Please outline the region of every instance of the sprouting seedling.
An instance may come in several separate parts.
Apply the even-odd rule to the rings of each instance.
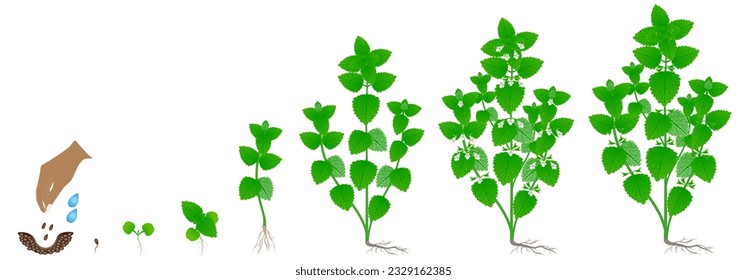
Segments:
[[[498,26],[498,38],[488,41],[481,50],[490,57],[480,61],[487,74],[479,73],[469,79],[477,87],[477,91],[464,94],[461,90],[457,89],[454,95],[443,96],[443,103],[452,111],[456,121],[440,122],[440,130],[446,138],[460,145],[450,160],[454,176],[459,179],[469,175],[472,182],[471,190],[477,201],[488,207],[498,206],[509,229],[510,242],[518,252],[528,251],[536,254],[555,253],[555,248],[537,244],[537,239],[524,242],[515,242],[515,236],[518,220],[525,217],[535,208],[542,185],[555,186],[560,176],[560,165],[549,153],[558,138],[568,133],[574,122],[568,118],[556,118],[557,108],[569,100],[570,95],[553,87],[533,90],[538,102],[522,107],[526,117],[519,116],[519,109],[525,96],[524,80],[536,74],[544,63],[541,59],[524,56],[524,52],[535,44],[538,35],[531,32],[516,33],[512,24],[505,19],[501,19]],[[487,152],[476,143],[489,126],[494,146],[503,150],[492,157],[492,170]],[[508,197],[508,208],[504,208],[498,197],[499,184],[503,186],[508,185],[508,189],[501,192]],[[491,105],[495,101],[508,116],[500,117],[497,110]],[[497,81],[495,87],[488,87],[492,79]]]
[[[136,225],[130,221],[126,221],[123,226],[123,231],[128,235],[135,233],[138,244],[138,251],[141,256],[144,248],[141,242],[140,237],[141,234],[145,234],[145,236],[151,236],[154,231],[154,227],[151,223],[147,223],[143,224],[140,230],[136,230]],[[98,239],[96,239],[95,242],[98,248]]]
[[[266,120],[261,125],[257,124],[249,124],[251,134],[255,137],[256,149],[248,146],[240,146],[239,151],[240,157],[247,166],[254,166],[254,177],[244,177],[239,186],[239,196],[241,200],[248,200],[257,197],[257,199],[262,216],[262,229],[258,235],[254,249],[259,253],[264,247],[268,250],[275,247],[273,237],[267,228],[267,220],[262,202],[262,200],[270,201],[273,193],[273,185],[272,180],[268,177],[259,177],[259,169],[267,171],[276,167],[283,160],[278,156],[269,152],[272,142],[279,137],[282,131],[280,128],[270,127]]]
[[[187,201],[182,201],[181,207],[185,218],[195,226],[187,229],[186,234],[186,238],[191,241],[198,241],[199,239],[198,245],[200,248],[200,253],[202,256],[207,245],[202,236],[216,238],[217,236],[217,230],[216,223],[219,221],[217,212],[210,211],[204,214],[202,207],[193,202]]]
[[[621,170],[624,179],[623,188],[634,201],[643,204],[650,202],[657,214],[663,228],[663,242],[670,247],[666,251],[685,251],[691,253],[712,252],[710,247],[692,243],[693,239],[670,240],[670,228],[673,217],[682,213],[691,204],[693,197],[691,192],[696,186],[696,177],[705,182],[712,182],[716,171],[716,160],[705,147],[714,132],[725,126],[731,115],[727,110],[713,110],[714,98],[723,94],[728,86],[710,78],[689,80],[689,84],[694,94],[678,97],[681,81],[679,71],[692,63],[699,54],[698,49],[678,43],[692,30],[693,22],[684,19],[672,20],[659,5],[653,7],[651,15],[652,26],[643,28],[632,38],[643,46],[632,51],[639,64],[632,63],[622,69],[631,82],[615,84],[609,79],[604,86],[593,88],[594,95],[605,105],[608,114],[596,114],[589,117],[593,129],[604,135],[611,135],[612,139],[602,153],[602,164],[608,175]],[[643,133],[652,145],[645,153],[645,163],[642,159],[639,143],[646,143],[629,139],[624,136],[633,131],[639,123],[643,123]],[[644,97],[648,91],[661,108],[652,108],[651,102]],[[661,183],[662,194],[651,194],[654,183]],[[646,81],[641,79],[645,67],[653,72]],[[661,204],[657,204],[655,197],[662,197]],[[647,171],[640,166],[645,164]],[[676,98],[677,104],[671,104]],[[622,108],[627,104],[627,111]]]
[[[420,141],[424,133],[422,129],[408,127],[410,118],[419,113],[421,107],[406,100],[387,103],[388,108],[394,115],[392,123],[394,134],[401,138],[388,144],[386,135],[382,129],[374,127],[373,121],[380,109],[380,100],[371,90],[380,93],[390,88],[397,76],[387,72],[382,72],[377,69],[386,63],[392,53],[388,50],[382,49],[371,50],[369,45],[362,37],[357,37],[354,44],[354,54],[343,59],[338,65],[347,72],[337,78],[347,90],[357,93],[364,89],[364,93],[354,97],[352,102],[353,112],[362,125],[349,134],[348,147],[350,154],[361,158],[349,164],[349,177],[352,183],[346,183],[342,181],[346,174],[346,166],[341,156],[328,154],[342,142],[344,134],[338,131],[330,131],[330,120],[337,108],[333,105],[324,106],[317,101],[313,107],[304,109],[303,113],[313,124],[316,132],[306,132],[299,134],[303,144],[311,150],[320,150],[322,158],[311,163],[311,176],[316,185],[321,184],[331,178],[334,183],[329,195],[333,203],[345,211],[354,210],[364,230],[365,244],[369,247],[369,251],[393,254],[408,252],[405,248],[391,245],[391,241],[376,243],[370,241],[372,225],[390,211],[391,204],[387,197],[392,186],[403,192],[409,189],[411,182],[411,170],[401,165],[402,159],[409,149]],[[370,152],[386,152],[388,148],[390,163],[378,166],[371,161]],[[358,208],[354,202],[356,190],[363,193],[363,209]],[[381,195],[372,195],[371,184],[384,189]]]

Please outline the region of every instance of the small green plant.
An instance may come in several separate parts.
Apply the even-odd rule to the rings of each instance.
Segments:
[[[155,227],[150,223],[146,223],[142,225],[140,230],[136,230],[136,226],[132,221],[128,221],[123,224],[123,231],[128,235],[135,233],[138,244],[138,248],[139,254],[141,255],[144,248],[141,242],[140,237],[141,234],[146,234],[144,235],[149,236],[153,234]],[[97,244],[98,246],[98,240],[96,240]]]
[[[273,237],[267,228],[267,221],[263,205],[262,200],[270,201],[274,191],[272,180],[268,177],[259,177],[259,169],[267,171],[276,167],[283,160],[278,156],[269,152],[272,142],[279,137],[282,131],[280,128],[270,127],[266,120],[261,124],[250,124],[249,128],[251,133],[255,138],[256,149],[248,146],[239,146],[239,152],[240,156],[244,163],[249,167],[254,166],[254,177],[245,176],[239,184],[239,196],[241,200],[248,200],[257,197],[257,199],[262,216],[262,229],[258,235],[254,249],[259,253],[264,247],[268,250],[275,247]]]
[[[710,78],[689,80],[689,86],[696,95],[677,96],[680,91],[681,78],[678,72],[692,63],[699,54],[698,49],[678,43],[692,30],[693,22],[681,19],[671,21],[666,12],[658,5],[652,9],[651,19],[652,25],[641,30],[632,38],[643,46],[633,49],[633,54],[640,64],[631,63],[621,69],[631,81],[615,85],[610,79],[602,86],[593,88],[594,95],[604,104],[608,114],[594,114],[589,119],[594,129],[604,135],[611,135],[612,139],[602,153],[602,165],[609,175],[622,169],[624,191],[636,202],[642,204],[650,202],[657,214],[663,228],[663,242],[670,247],[666,251],[686,251],[690,253],[711,252],[710,247],[691,243],[694,239],[670,240],[670,229],[673,217],[682,213],[691,204],[693,197],[691,192],[696,185],[696,177],[705,182],[712,182],[716,171],[716,160],[705,147],[715,131],[724,127],[732,114],[726,110],[713,110],[714,98],[723,94],[728,86]],[[626,137],[639,123],[643,123],[643,131],[646,139],[653,142],[645,154],[645,162],[642,161],[639,145],[642,141],[635,141]],[[662,188],[661,204],[657,204],[652,195],[652,183],[660,183]],[[640,79],[645,67],[653,71],[647,81]],[[661,108],[652,108],[651,102],[645,97],[648,91]],[[640,166],[646,164],[648,173]],[[627,111],[622,110],[627,103]]]
[[[535,44],[538,35],[531,32],[516,33],[512,24],[505,19],[501,19],[498,26],[498,38],[486,42],[481,50],[490,57],[480,61],[486,74],[479,73],[469,78],[478,90],[464,94],[461,90],[457,89],[454,95],[443,96],[443,104],[453,111],[456,122],[450,121],[439,123],[440,130],[446,138],[460,145],[450,160],[454,176],[458,179],[469,175],[472,182],[471,190],[477,201],[488,207],[498,206],[509,229],[509,240],[518,252],[528,251],[536,254],[555,253],[555,248],[537,244],[537,239],[524,242],[515,242],[515,236],[518,220],[525,217],[535,208],[542,185],[555,186],[560,176],[560,165],[549,153],[558,138],[568,133],[574,122],[568,118],[556,118],[557,108],[569,100],[571,95],[554,88],[533,90],[538,102],[522,107],[526,117],[520,117],[517,111],[520,107],[525,96],[524,80],[536,74],[544,63],[536,57],[524,56],[524,52]],[[493,145],[503,151],[492,156],[492,168],[486,151],[475,143],[489,126]],[[504,208],[498,197],[499,183],[503,186],[508,185],[508,189],[502,192],[508,199],[508,208]],[[499,116],[498,110],[491,106],[494,100],[507,115]],[[495,87],[488,87],[492,79],[497,81]]]
[[[303,113],[313,124],[317,132],[306,132],[299,134],[303,144],[311,150],[320,150],[322,158],[313,162],[311,166],[311,176],[316,185],[321,184],[331,178],[334,183],[329,195],[333,203],[345,211],[353,209],[359,219],[364,231],[365,243],[372,252],[385,252],[389,254],[407,253],[407,249],[391,245],[391,241],[376,243],[370,241],[372,225],[390,211],[391,204],[387,197],[392,186],[403,192],[407,191],[411,184],[411,171],[402,165],[401,161],[410,148],[420,141],[424,133],[422,129],[408,128],[410,117],[417,115],[421,107],[406,100],[387,103],[387,107],[394,115],[392,122],[394,134],[401,138],[388,144],[386,135],[382,129],[373,127],[373,121],[380,109],[380,99],[371,90],[381,93],[390,88],[396,79],[396,75],[376,69],[387,62],[391,54],[390,50],[380,49],[371,50],[369,45],[362,37],[357,37],[354,44],[354,54],[343,59],[338,65],[347,72],[337,78],[347,90],[356,93],[365,91],[353,98],[352,107],[355,115],[361,123],[361,129],[353,130],[348,137],[348,148],[351,155],[358,155],[362,158],[352,162],[349,167],[349,175],[352,185],[341,181],[346,175],[346,166],[341,156],[328,154],[342,142],[344,134],[338,131],[330,131],[330,121],[337,108],[333,105],[324,106],[317,101],[314,107],[304,109]],[[386,152],[388,149],[391,164],[377,165],[371,161],[371,152]],[[354,203],[355,191],[363,192],[363,213]],[[382,194],[372,195],[371,184],[384,190]]]
[[[207,245],[202,236],[216,238],[217,236],[217,229],[216,225],[219,219],[217,212],[210,211],[204,214],[202,207],[193,202],[187,201],[182,201],[181,206],[185,218],[196,226],[186,229],[186,238],[191,241],[198,241],[199,239],[198,245],[200,248],[200,254],[202,255]]]

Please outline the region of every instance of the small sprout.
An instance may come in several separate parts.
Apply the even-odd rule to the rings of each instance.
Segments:
[[[144,248],[140,239],[140,234],[145,234],[145,236],[151,236],[155,230],[154,226],[150,223],[146,223],[141,226],[141,230],[136,230],[136,226],[132,221],[128,221],[123,224],[122,228],[125,234],[129,235],[133,233],[136,235],[136,239],[138,243],[138,251],[141,256]],[[98,246],[98,241],[96,238],[95,241]]]

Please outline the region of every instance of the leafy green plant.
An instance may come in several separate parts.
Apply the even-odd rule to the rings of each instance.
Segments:
[[[515,236],[518,220],[527,216],[537,206],[537,197],[543,185],[555,186],[560,176],[560,166],[550,153],[558,138],[568,133],[574,122],[568,118],[556,118],[557,108],[569,100],[571,95],[553,88],[533,90],[538,102],[521,107],[525,94],[524,80],[536,74],[543,65],[543,60],[523,54],[536,43],[538,35],[531,32],[517,32],[508,20],[502,18],[498,25],[498,37],[483,44],[482,51],[490,57],[481,61],[482,68],[487,74],[480,73],[469,78],[478,90],[464,94],[459,88],[454,94],[442,97],[444,105],[452,111],[456,121],[447,121],[439,124],[442,134],[453,143],[460,143],[458,148],[451,158],[451,166],[454,176],[458,179],[468,176],[472,182],[471,190],[476,200],[487,207],[498,206],[509,229],[510,243],[515,246],[514,251],[528,251],[536,254],[555,253],[555,248],[537,244],[537,240],[516,243]],[[475,142],[485,134],[487,127],[494,147],[500,147],[502,152],[492,155],[492,170],[487,152]],[[499,193],[508,198],[508,208],[504,208],[498,197]],[[500,116],[498,110],[492,106],[495,102],[507,115]],[[509,189],[499,192],[499,187],[507,185]],[[526,116],[520,116],[519,108],[523,109]],[[496,81],[495,86],[488,86],[492,81]]]
[[[692,244],[692,239],[670,241],[670,229],[673,217],[682,213],[689,206],[693,199],[692,191],[696,185],[695,177],[704,182],[712,182],[716,171],[716,159],[708,151],[705,146],[711,138],[714,131],[721,129],[729,120],[731,113],[723,110],[713,110],[714,99],[726,92],[727,86],[710,78],[689,80],[689,85],[694,94],[677,97],[680,92],[681,78],[678,72],[692,63],[699,54],[698,49],[678,43],[692,30],[693,22],[683,19],[671,20],[665,11],[658,5],[653,8],[651,16],[652,26],[643,28],[632,38],[643,46],[633,49],[633,54],[640,64],[631,63],[621,69],[631,81],[615,85],[610,79],[602,86],[593,88],[594,95],[605,105],[608,114],[594,114],[589,119],[594,129],[604,135],[611,135],[612,139],[602,153],[602,164],[608,175],[620,171],[624,178],[623,189],[636,202],[642,204],[650,202],[657,214],[663,228],[664,243],[670,246],[667,251],[686,251],[690,253],[711,252],[711,248],[703,245]],[[636,141],[625,137],[637,127],[642,125],[645,139],[653,142],[651,147],[646,150],[644,162],[639,144],[645,141]],[[657,183],[661,184],[663,194],[660,208],[652,196],[652,186]],[[641,78],[645,69],[652,71],[647,80]],[[649,92],[659,107],[644,97]],[[647,166],[644,171],[641,165]],[[627,110],[622,109],[627,104]]]
[[[123,224],[123,231],[128,235],[134,233],[136,237],[138,244],[138,251],[141,256],[144,248],[140,240],[140,235],[143,234],[149,236],[153,234],[155,227],[150,223],[146,223],[142,225],[140,230],[136,230],[136,226],[132,221],[128,221]]]
[[[272,180],[268,177],[259,177],[259,169],[267,171],[276,167],[283,160],[278,156],[269,152],[272,142],[279,137],[282,131],[280,128],[270,127],[266,120],[261,124],[250,124],[249,128],[251,133],[255,138],[256,149],[248,146],[239,146],[239,152],[240,156],[244,163],[249,167],[254,166],[254,177],[245,176],[239,184],[239,196],[241,200],[249,200],[256,196],[262,216],[262,229],[258,236],[254,249],[259,253],[264,247],[268,250],[274,247],[274,239],[267,227],[267,221],[262,201],[263,200],[269,201],[272,197],[274,191]]]
[[[387,62],[391,54],[390,50],[380,49],[372,50],[367,42],[361,37],[357,37],[354,44],[354,54],[343,59],[338,65],[346,72],[337,77],[345,88],[354,93],[364,92],[353,98],[352,107],[355,115],[361,123],[361,129],[353,130],[348,137],[348,149],[351,155],[362,157],[349,165],[349,174],[346,173],[346,165],[339,155],[328,155],[343,141],[344,133],[337,131],[330,131],[330,121],[337,108],[333,105],[324,106],[317,101],[314,106],[303,110],[304,116],[313,123],[316,132],[306,132],[299,134],[303,144],[311,150],[320,150],[322,158],[313,162],[311,166],[311,178],[318,185],[332,179],[334,186],[329,193],[332,202],[345,211],[354,210],[364,230],[365,242],[370,251],[394,254],[408,252],[405,248],[391,245],[391,241],[376,243],[370,241],[372,225],[390,211],[391,204],[387,197],[392,186],[404,193],[410,188],[412,176],[410,169],[400,164],[407,151],[420,141],[424,133],[423,129],[409,128],[410,118],[420,113],[421,107],[406,100],[389,102],[387,106],[394,116],[392,122],[393,132],[400,139],[389,142],[386,135],[382,129],[373,127],[373,121],[379,112],[381,100],[374,92],[381,93],[389,89],[397,76],[377,69]],[[377,166],[368,156],[372,153],[383,153],[388,151],[390,163]],[[363,212],[354,204],[356,191],[363,192]],[[382,194],[372,195],[372,184],[384,190]],[[352,184],[341,182],[348,175]]]
[[[199,241],[198,245],[200,248],[200,254],[202,255],[207,245],[202,236],[206,237],[217,238],[217,229],[216,225],[219,219],[217,213],[212,211],[205,213],[201,206],[193,202],[187,201],[182,201],[181,206],[183,214],[188,221],[196,226],[186,229],[186,238],[191,241]]]

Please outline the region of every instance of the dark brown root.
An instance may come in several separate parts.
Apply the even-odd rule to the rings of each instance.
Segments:
[[[275,250],[274,238],[272,235],[269,231],[266,226],[262,226],[262,231],[258,234],[256,243],[253,250],[257,250],[258,255],[264,247],[268,252],[271,248],[274,252]]]
[[[713,253],[712,247],[705,246],[700,244],[690,244],[696,239],[690,239],[684,238],[679,241],[674,242],[669,240],[665,238],[664,243],[670,246],[664,253],[673,252],[677,253],[680,252],[687,252],[693,254],[700,255],[700,253]]]
[[[383,241],[379,243],[371,243],[366,239],[366,245],[370,247],[367,253],[373,252],[374,253],[378,253],[383,252],[392,255],[407,254],[409,249],[403,247],[395,246],[389,246],[393,241]]]
[[[518,242],[518,243],[513,240],[509,242],[516,247],[510,252],[512,253],[517,252],[522,253],[526,252],[530,252],[537,255],[545,255],[545,253],[549,253],[556,254],[557,248],[550,247],[545,245],[535,245],[540,240],[532,240],[530,239],[524,242]]]

